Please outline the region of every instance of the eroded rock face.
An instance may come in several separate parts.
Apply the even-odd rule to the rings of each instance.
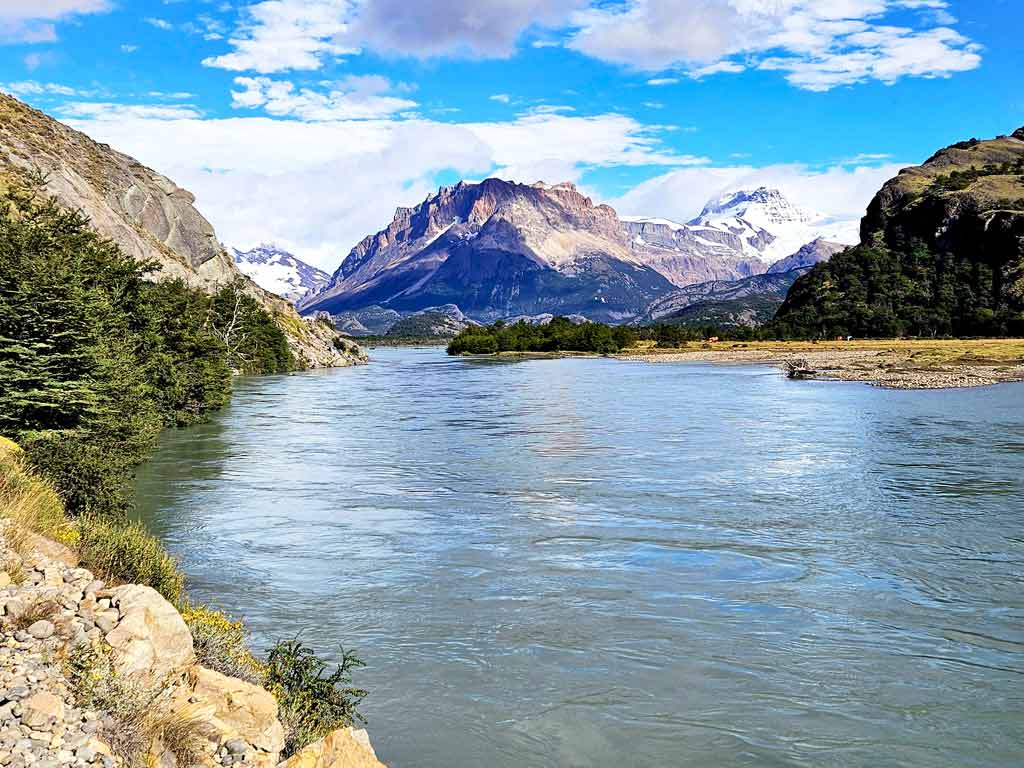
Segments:
[[[283,727],[278,720],[278,706],[275,698],[266,690],[236,678],[232,678],[196,665],[188,671],[185,684],[176,691],[172,706],[177,711],[188,712],[203,723],[203,729],[208,739],[219,747],[238,740],[252,746],[257,754],[251,755],[249,762],[273,764],[284,746],[285,738]]]
[[[280,768],[387,768],[377,759],[365,731],[348,728],[335,731],[323,739],[308,746],[281,764]]]
[[[127,585],[110,590],[111,604],[119,610],[121,617],[115,628],[106,634],[105,640],[113,650],[113,659],[120,673],[127,676],[139,676],[157,682],[178,676],[195,662],[192,635],[181,616],[173,606],[152,588],[139,585]]]

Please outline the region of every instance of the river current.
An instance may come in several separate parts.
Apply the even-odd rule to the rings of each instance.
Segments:
[[[367,663],[355,680],[372,691],[363,708],[379,757],[393,768],[856,766],[1015,766],[1024,764],[1024,384],[958,391],[887,391],[859,384],[788,381],[772,368],[573,359],[510,363],[446,358],[442,350],[375,350],[371,366],[238,381],[231,406],[208,424],[164,434],[159,452],[137,475],[139,514],[181,561],[193,594],[245,619],[259,648],[296,635],[328,658],[351,646]]]

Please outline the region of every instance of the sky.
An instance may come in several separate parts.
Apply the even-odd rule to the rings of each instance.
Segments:
[[[597,202],[608,202],[622,214],[689,220],[713,195],[764,184],[778,187],[800,205],[837,218],[858,217],[882,182],[955,140],[1009,133],[1024,123],[1024,1],[1013,0],[0,0],[0,88],[148,165],[190,190],[226,245],[244,248],[271,241],[330,271],[358,241],[389,224],[396,207],[416,205],[440,185],[495,176],[525,183],[573,181]]]

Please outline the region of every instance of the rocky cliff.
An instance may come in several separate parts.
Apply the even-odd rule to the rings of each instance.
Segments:
[[[78,209],[88,216],[94,228],[138,261],[157,264],[153,279],[181,279],[190,285],[212,292],[236,281],[268,310],[288,335],[295,357],[303,366],[324,367],[347,365],[364,360],[364,355],[355,345],[343,341],[333,344],[337,335],[303,322],[288,303],[262,289],[239,272],[232,259],[220,245],[212,225],[194,208],[194,197],[167,178],[106,145],[101,144],[9,96],[0,93],[0,181],[41,176],[45,192],[67,207]]]
[[[36,765],[112,768],[140,764],[177,768],[193,765],[214,767],[240,765],[268,768],[278,765],[285,738],[274,696],[254,684],[204,668],[196,662],[193,637],[179,612],[150,586],[108,584],[78,566],[74,554],[68,548],[37,536],[14,535],[9,520],[0,520],[0,753],[9,767]],[[284,768],[381,768],[365,733],[344,729],[316,742],[280,764]],[[114,714],[83,699],[89,685],[117,687],[121,712]],[[141,700],[146,710],[127,723],[125,717]]]

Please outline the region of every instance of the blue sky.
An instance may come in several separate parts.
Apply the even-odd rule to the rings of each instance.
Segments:
[[[703,200],[730,187],[777,184],[799,203],[839,217],[857,216],[882,180],[954,140],[1009,132],[1024,123],[1024,8],[1018,0],[438,0],[31,0],[0,0],[0,87],[134,156],[191,189],[226,244],[244,246],[271,239],[324,267],[333,268],[359,238],[386,225],[396,205],[415,204],[439,184],[494,174],[525,182],[571,180],[624,213],[686,218],[695,214]]]

